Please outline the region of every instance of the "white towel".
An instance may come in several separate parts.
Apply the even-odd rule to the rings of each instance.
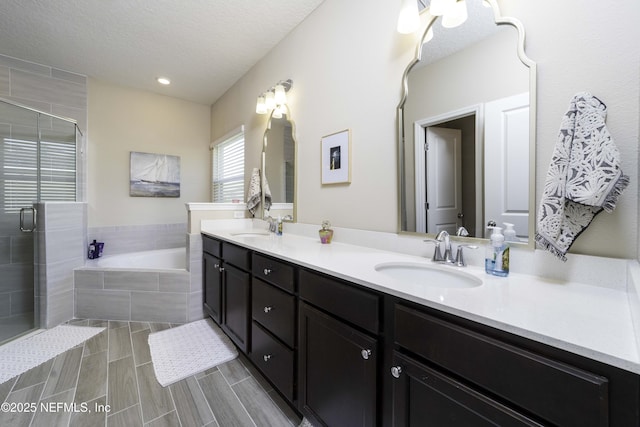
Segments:
[[[247,207],[251,214],[255,215],[261,202],[262,190],[260,185],[261,181],[260,170],[257,168],[253,168],[249,185],[247,200]],[[271,206],[271,195],[268,183],[265,176],[264,191],[265,189],[265,209],[269,210]]]
[[[604,103],[589,93],[583,92],[574,96],[567,112],[564,116],[546,179],[544,190],[538,213],[536,240],[538,244],[565,262],[566,254],[575,240],[602,210],[612,212],[620,195],[629,183],[629,177],[623,174],[620,165],[620,155],[605,124],[607,110]]]

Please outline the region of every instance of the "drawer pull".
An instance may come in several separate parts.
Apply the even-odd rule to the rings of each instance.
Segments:
[[[391,373],[394,378],[400,378],[400,374],[402,373],[402,367],[400,366],[395,366],[391,368]]]
[[[263,355],[263,359],[266,363],[267,362],[271,359],[272,356],[269,354],[265,355]]]
[[[364,349],[361,351],[361,355],[363,359],[368,360],[372,353],[370,349]]]
[[[264,313],[269,313],[273,308],[274,307],[269,306],[265,306],[263,309]]]
[[[269,275],[272,271],[273,270],[265,268],[263,271],[263,272],[265,276]]]

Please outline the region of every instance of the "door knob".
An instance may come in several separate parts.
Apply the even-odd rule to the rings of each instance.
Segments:
[[[400,366],[395,366],[391,368],[391,373],[394,378],[399,378],[402,371],[402,367]]]

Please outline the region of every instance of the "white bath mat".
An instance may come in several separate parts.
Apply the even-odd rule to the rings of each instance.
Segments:
[[[0,347],[0,384],[37,366],[82,343],[105,329],[101,327],[92,327],[65,325],[61,325],[29,337],[10,342]]]
[[[162,386],[166,386],[205,370],[234,359],[238,356],[236,348],[227,336],[209,319],[204,319],[177,327],[150,334],[148,339],[153,365],[157,380]]]

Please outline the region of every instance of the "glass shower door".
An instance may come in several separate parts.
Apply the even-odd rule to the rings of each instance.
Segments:
[[[38,113],[0,101],[0,284],[0,343],[25,333],[37,327],[37,315],[34,302],[36,293],[34,275],[34,244],[35,212],[32,205],[37,199],[37,158],[39,130],[38,125]]]

